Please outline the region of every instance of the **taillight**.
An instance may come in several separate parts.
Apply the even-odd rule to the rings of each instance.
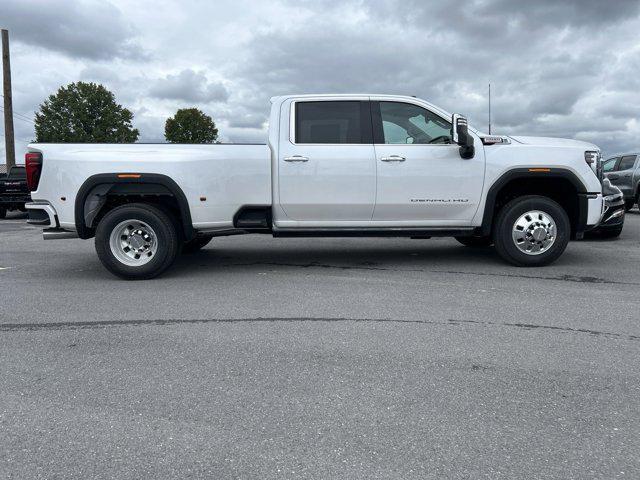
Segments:
[[[25,154],[25,165],[27,184],[29,191],[33,191],[37,190],[40,178],[42,167],[42,153],[35,153],[31,152]]]

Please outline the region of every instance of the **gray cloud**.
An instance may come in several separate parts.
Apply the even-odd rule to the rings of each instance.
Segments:
[[[141,140],[162,140],[164,120],[180,105],[198,106],[216,119],[222,138],[228,141],[265,140],[270,96],[292,93],[366,92],[416,95],[448,110],[465,113],[478,128],[487,125],[487,83],[493,83],[494,132],[572,137],[594,142],[607,151],[640,149],[640,114],[634,106],[640,104],[640,51],[635,44],[640,26],[639,0],[562,0],[471,0],[454,4],[437,0],[276,0],[267,3],[248,0],[222,0],[215,2],[165,0],[160,9],[154,0],[134,2],[26,1],[4,0],[0,16],[12,30],[14,49],[14,98],[22,113],[32,112],[43,99],[61,85],[80,79],[99,81],[113,90],[118,101],[135,113],[134,123],[141,131]],[[141,59],[142,45],[148,55]],[[24,136],[30,126],[24,122]]]
[[[4,25],[11,30],[13,40],[37,47],[63,53],[75,58],[84,58],[98,60],[121,58],[141,59],[144,55],[134,40],[134,30],[120,10],[107,1],[51,0],[3,0],[0,18]]]
[[[208,82],[206,75],[202,72],[197,72],[191,69],[186,69],[175,75],[171,74],[152,83],[149,93],[151,96],[162,99],[177,100],[196,103],[201,102],[207,103],[214,102],[224,102],[229,98],[229,94],[225,86],[219,82]]]

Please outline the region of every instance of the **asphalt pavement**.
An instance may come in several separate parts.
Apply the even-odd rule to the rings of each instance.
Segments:
[[[154,281],[126,282],[113,277],[99,264],[91,240],[42,241],[39,229],[27,225],[19,215],[0,221],[0,478],[300,478],[541,479],[640,478],[640,211],[630,212],[619,240],[573,241],[559,261],[546,268],[522,269],[505,265],[491,248],[471,249],[451,239],[281,239],[252,235],[216,239],[200,253],[182,256],[172,270]]]

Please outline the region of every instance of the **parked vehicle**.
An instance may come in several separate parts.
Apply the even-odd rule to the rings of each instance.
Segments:
[[[640,192],[640,160],[638,154],[634,153],[616,156],[609,158],[603,162],[603,167],[604,175],[616,186],[622,191],[625,201],[625,207],[627,211],[633,208],[633,206],[639,202]]]
[[[601,154],[595,145],[573,140],[549,138],[490,136],[468,127],[466,118],[412,97],[367,95],[304,95],[272,98],[268,145],[105,145],[31,144],[26,155],[27,176],[34,200],[28,206],[31,222],[46,223],[45,238],[94,238],[99,258],[107,269],[124,278],[152,278],[169,267],[182,247],[193,250],[200,248],[215,236],[262,232],[277,237],[350,236],[403,236],[414,237],[453,236],[469,246],[492,244],[505,260],[517,266],[547,266],[563,253],[571,236],[580,238],[600,221],[603,207],[602,187],[595,168]]]
[[[623,229],[625,216],[625,203],[622,191],[610,182],[606,177],[603,181],[604,210],[600,224],[588,234],[606,238],[615,238],[621,235]]]
[[[5,218],[7,211],[14,210],[25,211],[25,204],[31,201],[30,193],[27,186],[25,166],[15,166],[10,168],[7,174],[0,174],[0,219]]]

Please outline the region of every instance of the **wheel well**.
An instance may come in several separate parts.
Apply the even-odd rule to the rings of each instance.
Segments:
[[[530,178],[524,177],[510,180],[498,190],[495,196],[495,202],[491,211],[491,218],[493,219],[504,205],[515,198],[530,195],[538,195],[550,198],[563,207],[569,217],[573,234],[575,233],[580,217],[580,207],[578,191],[575,185],[568,178],[558,177],[547,178],[533,177]]]
[[[111,174],[101,174],[89,178],[81,188],[75,201],[75,212],[76,228],[80,238],[90,238],[94,236],[96,227],[102,218],[110,211],[119,206],[134,203],[144,203],[157,206],[166,212],[175,220],[176,228],[185,241],[192,238],[194,232],[192,224],[189,206],[183,192],[172,180],[165,176],[154,174],[145,174],[145,181],[123,179]]]
[[[176,227],[183,227],[183,221],[177,199],[172,194],[134,194],[108,193],[105,197],[104,203],[100,209],[87,227],[94,232],[96,227],[108,212],[120,206],[135,203],[142,203],[156,206],[171,215],[177,222]]]

